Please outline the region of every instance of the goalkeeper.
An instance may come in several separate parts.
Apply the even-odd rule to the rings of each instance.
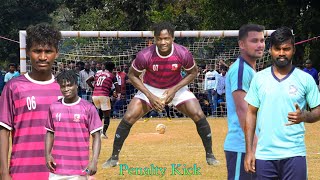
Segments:
[[[209,165],[218,165],[219,163],[214,156],[212,150],[212,142],[210,126],[196,98],[193,93],[189,91],[187,85],[194,80],[197,75],[198,69],[191,53],[185,47],[173,42],[175,29],[170,23],[164,22],[157,24],[154,28],[154,40],[155,44],[148,47],[137,53],[137,55],[130,68],[128,76],[133,85],[139,90],[128,106],[127,110],[115,133],[112,156],[103,164],[103,168],[115,167],[118,163],[119,155],[124,142],[128,135],[133,124],[151,110],[162,111],[166,104],[173,104],[180,111],[189,117],[195,122],[198,133],[202,140],[206,154],[206,160]],[[181,72],[182,67],[186,71],[187,75],[182,79]],[[145,69],[145,74],[142,82],[139,77]]]

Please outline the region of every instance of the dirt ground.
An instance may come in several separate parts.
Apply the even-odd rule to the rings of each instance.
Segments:
[[[197,133],[195,125],[191,119],[173,119],[171,123],[163,119],[152,119],[147,122],[140,120],[133,126],[120,154],[119,166],[108,169],[102,169],[101,166],[111,155],[114,136],[115,131],[120,121],[121,120],[112,120],[109,129],[107,133],[110,138],[102,140],[102,147],[98,165],[98,173],[94,176],[96,180],[115,179],[215,179],[213,180],[227,179],[226,163],[223,149],[223,145],[227,129],[227,123],[225,118],[208,118],[212,130],[213,144],[213,150],[216,157],[221,163],[219,167],[213,167],[206,164],[203,146],[200,138]],[[309,179],[320,179],[319,162],[320,164],[320,142],[318,139],[320,136],[320,123],[306,124],[306,135],[308,171],[308,175]],[[158,134],[155,129],[158,123],[165,124],[167,128],[165,134]]]

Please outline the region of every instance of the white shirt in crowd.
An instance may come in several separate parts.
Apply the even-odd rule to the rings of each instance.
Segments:
[[[218,77],[219,77],[219,73],[217,71],[213,70],[214,71],[208,71],[205,75],[205,79],[204,90],[214,89],[215,90]]]
[[[225,93],[225,82],[226,76],[222,76],[220,73],[217,80],[216,86],[215,88],[218,94],[221,95]]]

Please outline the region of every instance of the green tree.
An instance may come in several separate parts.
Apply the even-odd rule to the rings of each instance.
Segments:
[[[50,19],[49,14],[58,7],[59,0],[40,0],[42,1],[34,0],[0,0],[0,25],[1,23],[0,30],[0,35],[14,40],[19,42],[19,30],[23,30],[27,28],[30,24],[36,24],[40,22],[51,22],[51,17]],[[18,63],[19,61],[19,44],[11,41],[3,40],[5,39],[0,39],[0,60],[7,60]]]
[[[75,30],[145,30],[146,24],[150,24],[147,17],[146,13],[150,8],[152,1],[144,0],[131,1],[125,0],[106,0],[102,1],[90,0],[75,0],[71,1],[65,1],[65,5],[71,12],[75,18],[70,24]],[[80,1],[83,4],[85,1],[85,5],[79,5]]]
[[[296,38],[296,42],[313,37],[318,36],[320,31],[320,8],[319,1],[313,0],[304,1],[302,0],[262,0],[258,1],[238,0],[202,0],[202,7],[200,12],[200,17],[204,17],[201,22],[200,27],[204,29],[239,29],[240,26],[247,23],[255,23],[264,25],[268,29],[275,29],[281,26],[286,26],[293,29]],[[318,60],[320,57],[319,47],[320,41],[316,41],[302,44],[296,46],[297,50],[294,62],[296,64],[302,64],[305,58],[311,58],[317,67],[320,64]]]
[[[178,29],[183,30],[196,29],[201,20],[197,14],[198,9],[194,7],[199,7],[201,3],[190,0],[181,1],[171,0],[162,1],[158,0],[139,0],[135,1],[123,0],[106,0],[97,2],[90,0],[75,0],[71,1],[65,1],[65,5],[69,10],[74,18],[73,21],[69,21],[71,27],[75,30],[148,30],[153,23],[161,21],[171,21],[176,25]],[[80,4],[85,2],[85,6]],[[60,12],[55,14],[61,14]]]
[[[150,11],[148,12],[150,20],[152,23],[156,23],[162,21],[167,21],[171,22],[176,26],[177,30],[198,30],[201,19],[198,15],[199,7],[201,7],[201,1],[197,1],[187,0],[184,1],[170,0],[164,2],[159,0],[153,3]]]

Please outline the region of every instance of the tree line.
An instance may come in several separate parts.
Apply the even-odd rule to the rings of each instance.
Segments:
[[[116,30],[120,31],[139,30],[149,30],[151,25],[160,21],[170,21],[175,25],[177,30],[237,30],[242,24],[251,23],[255,23],[263,25],[268,29],[275,29],[281,26],[286,26],[293,29],[296,38],[296,42],[309,39],[320,35],[320,2],[315,0],[253,0],[251,1],[245,0],[141,0],[129,1],[131,0],[22,0],[0,0],[0,24],[0,36],[19,41],[19,30],[23,30],[32,24],[36,24],[40,22],[47,22],[52,23],[61,30],[78,30],[87,31],[91,30],[102,31]],[[320,38],[297,45],[296,55],[294,59],[294,64],[302,64],[307,59],[311,59],[315,66],[319,71],[320,60]],[[0,61],[19,62],[19,44],[12,41],[5,40],[0,38]]]

